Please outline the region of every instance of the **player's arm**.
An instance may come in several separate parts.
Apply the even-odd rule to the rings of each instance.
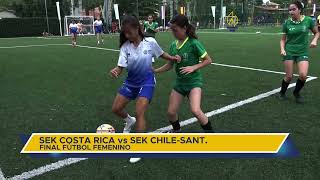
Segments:
[[[118,66],[114,68],[110,71],[110,76],[114,78],[118,78],[121,74],[123,70],[123,67],[119,66]]]
[[[171,70],[173,67],[173,62],[167,62],[166,64],[159,68],[155,69],[154,70],[155,73],[161,73]]]
[[[311,48],[315,48],[317,46],[317,42],[319,38],[319,34],[320,36],[318,29],[317,25],[316,27],[315,25],[312,30],[312,31],[314,35],[314,36],[311,42],[310,46]]]
[[[181,57],[178,55],[172,56],[162,50],[162,49],[154,38],[153,37],[151,41],[152,45],[153,53],[153,57],[157,57],[156,58],[160,57],[171,62],[178,62],[178,64],[181,60]]]
[[[162,55],[159,56],[162,58],[169,61],[174,62],[178,62],[178,64],[181,60],[181,57],[179,55],[173,56],[172,56],[165,52],[164,51]]]
[[[189,74],[197,70],[209,65],[213,62],[210,56],[206,53],[201,59],[202,59],[201,63],[196,64],[192,66],[188,66],[180,68],[180,72],[183,74]]]
[[[128,65],[128,61],[127,52],[125,47],[121,47],[120,50],[120,52],[117,66],[110,71],[110,73],[111,77],[118,78],[121,74],[124,68],[126,68]]]
[[[282,56],[286,56],[285,45],[287,39],[287,35],[285,34],[283,34],[280,41],[280,48],[281,54]]]

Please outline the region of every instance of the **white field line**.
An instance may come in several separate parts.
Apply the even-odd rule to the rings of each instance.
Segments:
[[[242,69],[250,70],[255,71],[265,72],[277,74],[285,74],[284,72],[280,72],[276,71],[262,69],[254,68],[247,67],[235,65],[231,65],[218,63],[212,63],[212,65],[220,66],[224,67],[228,67]],[[56,46],[61,46],[59,45],[66,46],[72,46],[69,44],[44,44],[42,45],[30,45],[20,46],[16,46],[0,47],[0,49],[21,48],[36,47]],[[77,45],[77,47],[93,49],[109,51],[118,52],[121,50],[108,48],[95,47],[91,46]],[[298,74],[294,74],[294,76],[299,76]],[[315,77],[313,76],[307,76],[310,77]]]
[[[217,63],[212,63],[212,65],[214,65],[226,67],[236,68],[249,70],[256,71],[265,72],[277,74],[283,74],[284,76],[285,72],[281,72],[269,70],[254,68],[247,67],[234,65],[223,64]],[[299,76],[298,74],[294,74],[294,76]],[[306,76],[310,78],[315,76],[308,76]]]
[[[269,70],[254,68],[246,67],[242,66],[232,65],[217,63],[212,63],[212,65],[227,67],[242,69],[250,70],[255,71],[265,72],[277,74],[285,74],[285,72],[281,72],[277,71]],[[77,47],[86,48],[102,50],[118,52],[121,50],[116,49],[104,48],[88,46],[77,45]],[[298,74],[294,74],[294,76],[299,76]],[[313,76],[308,76],[309,78],[311,77],[315,77]]]
[[[33,177],[38,176],[47,172],[53,171],[54,170],[59,169],[66,166],[77,163],[83,160],[85,160],[88,158],[70,158],[62,160],[61,160],[54,163],[49,164],[32,170],[27,172],[25,172],[20,175],[15,176],[11,178],[7,178],[10,179],[19,180],[24,179],[28,179]]]
[[[94,49],[102,50],[109,51],[120,52],[120,50],[116,49],[105,48],[95,47],[89,46],[77,45],[77,47],[85,48]]]
[[[69,165],[77,163],[84,160],[89,159],[87,158],[70,158],[62,160],[61,160],[57,162],[53,163],[34,169],[15,176],[8,179],[13,180],[28,179],[37,176],[41,175],[48,172],[62,168]],[[220,114],[244,105],[257,101],[275,94],[279,92],[281,88],[277,88],[268,92],[260,94],[244,100],[234,103],[213,111],[205,113],[207,117],[211,117],[215,115]],[[193,123],[197,122],[197,119],[193,117],[193,118],[188,119],[181,122],[181,126],[186,126]],[[173,129],[171,125],[153,131],[153,133],[159,133]],[[317,79],[316,77],[312,77],[307,79],[307,82]],[[295,87],[295,83],[291,83],[288,88],[290,88]]]
[[[215,32],[216,31],[211,32],[201,31],[196,32],[199,34],[228,34],[233,35],[231,34],[236,35],[280,35],[284,34],[280,32],[281,33],[266,33],[262,32],[258,33],[254,32],[217,32],[219,31]],[[259,31],[261,30],[256,30]]]

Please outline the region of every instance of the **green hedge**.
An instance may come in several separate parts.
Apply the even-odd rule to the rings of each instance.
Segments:
[[[44,30],[47,31],[47,24],[45,16],[40,18],[8,18],[0,19],[0,38],[11,37],[17,37],[36,36],[42,36],[42,33]],[[58,18],[49,18],[49,29],[51,34],[56,35],[60,35],[59,23]],[[63,19],[62,21],[62,29],[63,27]]]

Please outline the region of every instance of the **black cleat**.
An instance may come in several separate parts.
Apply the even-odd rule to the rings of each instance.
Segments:
[[[293,93],[294,97],[295,95],[296,103],[300,104],[304,103],[304,100],[302,96],[298,93]]]
[[[282,101],[287,100],[288,99],[286,95],[287,94],[284,94],[280,92],[278,95],[278,99]]]

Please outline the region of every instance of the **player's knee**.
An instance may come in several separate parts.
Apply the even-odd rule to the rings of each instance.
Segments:
[[[138,109],[136,111],[136,115],[139,119],[139,117],[144,117],[145,111],[146,110],[142,110]]]
[[[285,81],[288,82],[290,82],[292,80],[293,76],[294,75],[286,75],[285,77]]]
[[[196,116],[197,116],[202,113],[202,109],[201,111],[200,107],[191,107],[191,109],[190,109],[193,115]]]
[[[121,112],[121,108],[117,106],[113,106],[112,108],[112,112],[115,114],[119,114]]]
[[[169,109],[167,112],[167,117],[168,115],[169,119],[176,116],[176,112],[172,110]]]
[[[305,81],[307,78],[307,73],[299,73],[299,79]]]

